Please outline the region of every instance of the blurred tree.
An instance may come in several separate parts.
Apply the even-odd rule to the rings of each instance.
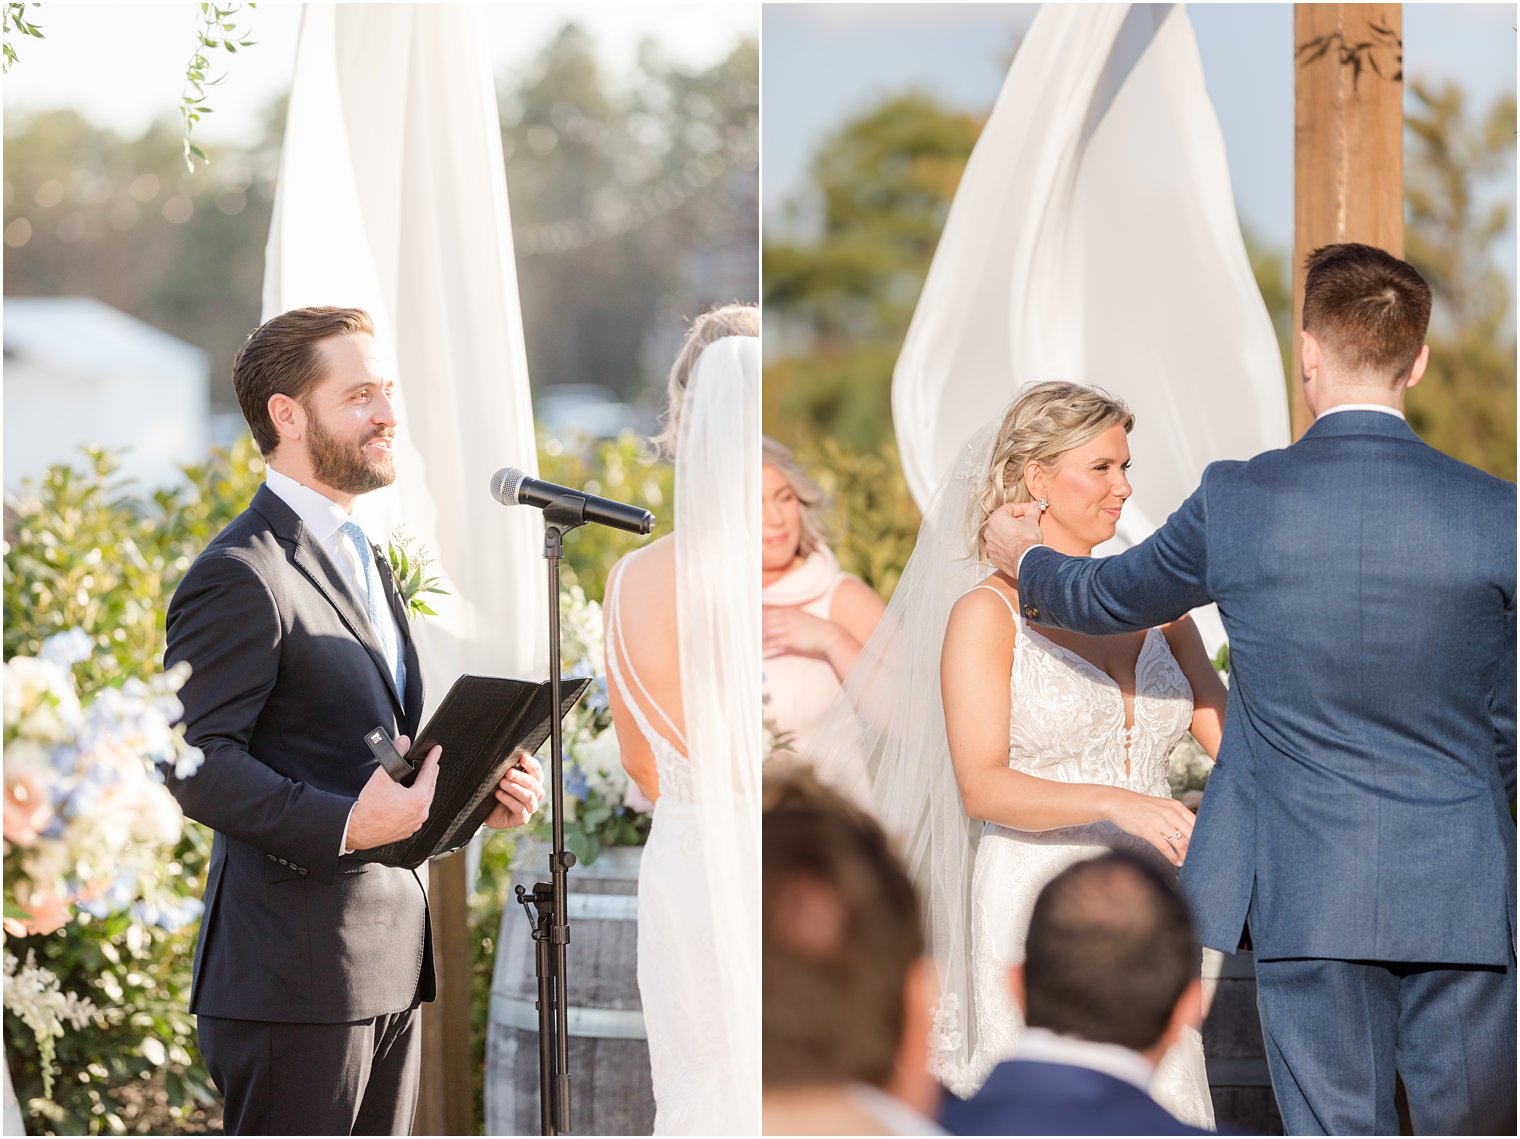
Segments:
[[[154,124],[140,139],[128,140],[67,110],[46,112],[7,132],[5,143],[5,295],[95,297],[205,350],[210,356],[213,404],[235,409],[230,383],[231,360],[246,335],[259,322],[264,250],[273,203],[273,177],[284,117],[282,104],[271,110],[265,140],[251,152],[210,147],[211,165],[189,173],[183,167],[181,129],[167,119]]]
[[[690,72],[669,63],[653,43],[641,45],[637,73],[624,84],[613,83],[585,32],[572,22],[553,38],[517,88],[503,98],[502,119],[530,373],[537,387],[562,383],[601,383],[629,396],[657,391],[689,318],[719,301],[756,299],[758,56],[753,41],[743,41],[716,67]]]
[[[763,255],[767,335],[781,350],[782,361],[766,369],[766,428],[791,443],[784,424],[804,419],[849,445],[868,446],[890,435],[890,383],[892,369],[959,179],[980,130],[980,120],[951,110],[921,92],[896,96],[850,121],[822,144],[811,171],[821,210],[817,239],[767,242]]]
[[[1511,231],[1514,218],[1516,103],[1513,94],[1496,100],[1486,111],[1471,112],[1460,88],[1450,82],[1438,88],[1415,80],[1406,112],[1406,255],[1431,284],[1435,300],[1430,336],[1430,362],[1424,381],[1410,392],[1408,408],[1411,425],[1433,446],[1508,480],[1516,477],[1516,341],[1513,288],[1491,257],[1495,242]]]

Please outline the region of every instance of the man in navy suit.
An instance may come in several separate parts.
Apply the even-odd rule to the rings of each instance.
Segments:
[[[1315,423],[1295,445],[1242,462],[1212,463],[1197,490],[1148,541],[1114,558],[1073,560],[1039,545],[1038,516],[1030,506],[1006,508],[989,522],[988,549],[998,567],[1016,573],[1027,618],[1100,636],[1158,625],[1216,601],[1231,645],[1231,690],[1220,756],[1191,839],[1171,834],[1205,945],[1233,953],[1248,926],[1256,957],[1260,1011],[1278,1105],[1288,1134],[1395,1134],[1395,1073],[1402,1079],[1416,1133],[1515,1133],[1515,830],[1510,813],[1516,774],[1516,488],[1423,445],[1404,420],[1405,391],[1425,372],[1431,291],[1413,267],[1376,248],[1347,243],[1317,250],[1309,259],[1303,306],[1303,386]]]
[[[418,1006],[436,993],[427,901],[416,872],[364,861],[357,853],[412,835],[428,815],[442,749],[433,748],[410,787],[394,782],[368,751],[363,737],[380,725],[406,750],[423,708],[422,675],[403,604],[384,556],[349,515],[357,496],[392,482],[393,380],[362,309],[302,308],[274,317],[252,333],[234,361],[233,386],[267,466],[265,485],[189,569],[168,606],[165,663],[189,662],[193,671],[181,691],[186,736],[206,757],[196,775],[169,784],[187,815],[215,830],[190,1005],[209,1072],[224,1095],[228,1134],[408,1134],[417,1095],[419,1064]],[[531,759],[503,780],[489,826],[521,825],[542,800],[541,769]]]
[[[1045,887],[1032,910],[1024,964],[1011,969],[1011,985],[1028,1022],[1013,1059],[1000,1063],[977,1094],[964,1101],[948,1097],[940,1119],[950,1133],[966,1135],[1103,1134],[1158,1135],[1209,1134],[1176,1120],[1147,1093],[1157,1063],[1185,1028],[1201,1025],[1200,954],[1185,905],[1175,890],[1151,866],[1128,854],[1113,853],[1068,867]]]

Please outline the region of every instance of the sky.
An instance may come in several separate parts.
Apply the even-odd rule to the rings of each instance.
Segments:
[[[1017,42],[1038,10],[1036,5],[942,4],[768,4],[763,12],[763,196],[768,220],[777,217],[780,204],[804,190],[811,156],[832,131],[885,96],[917,86],[957,108],[985,115],[997,96]],[[1188,4],[1208,88],[1224,136],[1238,208],[1244,224],[1279,248],[1291,248],[1293,156],[1293,85],[1290,4],[1210,4]],[[1459,80],[1479,107],[1516,88],[1516,7],[1512,4],[1407,4],[1403,6],[1406,77],[1410,79]],[[1509,274],[1513,280],[1514,249],[1509,247]]]
[[[92,120],[131,137],[141,134],[156,116],[177,116],[186,66],[190,58],[200,5],[194,2],[85,4],[48,0],[29,15],[46,33],[43,41],[18,36],[15,46],[20,60],[4,78],[5,117],[61,106],[73,107]],[[652,37],[677,63],[700,66],[722,60],[745,34],[758,33],[758,12],[753,4],[530,2],[482,4],[488,50],[499,75],[530,60],[569,19],[576,19],[604,49],[604,59],[618,71],[632,67],[639,40]],[[289,87],[298,39],[301,3],[267,0],[244,12],[238,24],[256,44],[233,57],[218,52],[212,60],[212,75],[225,74],[225,81],[208,92],[213,112],[196,127],[196,137],[212,143],[254,143],[262,133],[260,113]]]

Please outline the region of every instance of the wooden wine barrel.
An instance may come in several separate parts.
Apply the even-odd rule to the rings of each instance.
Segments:
[[[642,847],[606,847],[591,865],[578,865],[568,873],[568,905],[571,940],[567,953],[568,1044],[571,1085],[571,1132],[576,1134],[647,1135],[652,1131],[654,1111],[647,1043],[636,978],[636,885]],[[510,896],[503,916],[493,976],[485,1065],[485,1132],[489,1135],[535,1135],[540,1133],[537,990],[531,927],[522,907]],[[514,868],[514,885],[548,881],[547,847],[524,843]]]
[[[1230,955],[1207,954],[1204,964],[1204,981],[1217,984],[1202,1032],[1208,1077],[1218,1126],[1233,1128],[1245,1133],[1263,1135],[1283,1134],[1283,1127],[1271,1084],[1257,1009],[1254,958],[1249,950]]]

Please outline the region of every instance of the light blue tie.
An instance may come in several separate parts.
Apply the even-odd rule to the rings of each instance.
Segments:
[[[364,591],[369,619],[388,657],[392,675],[398,694],[404,694],[405,670],[404,661],[401,656],[399,642],[393,643],[392,627],[391,622],[383,620],[374,579],[372,550],[362,529],[356,522],[351,520],[344,523],[340,529],[354,545],[364,576]]]

